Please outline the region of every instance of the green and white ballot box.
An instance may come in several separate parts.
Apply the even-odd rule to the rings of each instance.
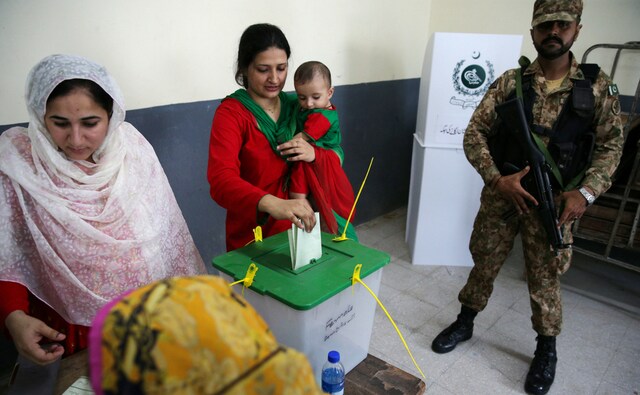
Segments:
[[[352,240],[333,242],[333,235],[322,233],[322,256],[314,262],[297,270],[292,270],[290,251],[287,233],[283,232],[212,259],[212,264],[220,272],[222,277],[230,282],[244,279],[252,262],[258,267],[252,285],[244,291],[244,297],[263,317],[280,343],[298,350],[306,355],[318,379],[322,367],[330,350],[338,350],[347,373],[367,357],[376,306],[375,298],[360,284],[352,285],[353,272],[357,264],[361,264],[360,278],[376,295],[379,290],[383,267],[391,260],[388,254],[362,245]],[[242,284],[234,285],[236,292],[242,293]]]

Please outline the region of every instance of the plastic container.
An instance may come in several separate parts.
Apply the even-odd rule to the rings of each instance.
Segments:
[[[367,357],[377,302],[361,284],[352,285],[351,281],[355,264],[362,264],[360,277],[374,293],[378,293],[382,275],[382,269],[389,261],[389,254],[363,246],[352,240],[332,242],[333,235],[322,233],[323,256],[315,262],[295,271],[291,269],[290,253],[286,231],[213,259],[213,265],[228,282],[244,279],[250,263],[256,263],[258,269],[252,286],[244,291],[244,297],[263,317],[280,343],[298,350],[306,355],[320,384],[321,370],[329,351],[342,350],[342,363],[347,373]],[[242,293],[242,285],[233,286],[237,293]]]
[[[345,371],[344,367],[340,361],[340,355],[338,351],[330,351],[328,354],[328,359],[322,368],[322,372],[321,385],[322,391],[331,395],[343,395],[344,391]]]

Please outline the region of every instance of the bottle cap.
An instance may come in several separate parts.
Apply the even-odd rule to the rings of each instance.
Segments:
[[[328,361],[332,363],[335,363],[340,361],[340,355],[338,351],[330,351],[328,354]]]

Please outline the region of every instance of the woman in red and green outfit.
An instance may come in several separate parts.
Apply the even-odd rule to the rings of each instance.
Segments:
[[[212,198],[227,211],[226,226],[226,246],[229,251],[242,247],[254,238],[253,229],[260,224],[265,237],[279,233],[290,228],[292,222],[301,229],[309,231],[315,226],[314,210],[307,199],[288,199],[288,182],[291,163],[300,161],[314,164],[318,171],[323,171],[323,164],[340,160],[335,152],[312,145],[301,138],[292,139],[296,131],[297,101],[295,95],[289,95],[282,92],[287,77],[290,48],[286,38],[278,27],[268,24],[257,24],[247,27],[240,40],[237,64],[236,81],[243,87],[224,99],[216,111],[213,121],[210,140],[208,169],[207,173]]]

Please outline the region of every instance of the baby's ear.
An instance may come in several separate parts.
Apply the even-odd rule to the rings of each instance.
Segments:
[[[334,87],[330,87],[332,88],[329,88],[328,93],[328,98],[331,99],[334,92]]]

